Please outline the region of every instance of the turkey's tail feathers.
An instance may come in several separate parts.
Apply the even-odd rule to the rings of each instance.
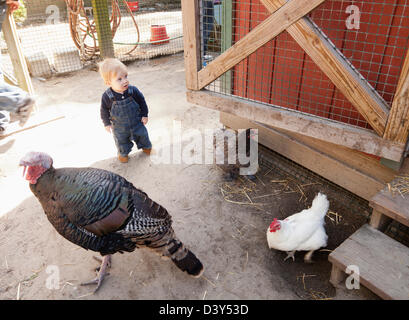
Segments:
[[[319,217],[321,218],[325,217],[326,214],[329,208],[329,202],[325,194],[321,193],[318,193],[318,194],[314,199],[311,206],[310,210]]]
[[[204,270],[202,263],[200,261],[191,251],[184,247],[183,243],[178,240],[174,239],[169,242],[168,250],[171,259],[179,269],[186,272],[190,275],[194,277],[200,277]]]
[[[157,253],[162,256],[170,258],[180,270],[187,272],[190,275],[194,277],[200,277],[204,269],[202,264],[198,258],[188,249],[184,245],[176,236],[173,229],[169,228],[165,233],[158,234],[150,237],[149,241],[144,241],[143,244],[152,249]]]

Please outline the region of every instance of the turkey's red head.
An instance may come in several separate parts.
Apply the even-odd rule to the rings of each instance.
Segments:
[[[29,152],[20,160],[19,165],[24,167],[23,176],[27,180],[32,184],[36,184],[40,176],[52,166],[53,162],[52,158],[48,154],[41,152]]]
[[[278,218],[273,218],[275,219],[271,222],[270,227],[270,232],[276,232],[276,231],[281,229],[281,224],[279,220],[276,219]]]

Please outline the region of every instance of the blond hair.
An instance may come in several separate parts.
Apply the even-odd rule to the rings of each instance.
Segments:
[[[112,78],[119,74],[121,72],[127,72],[127,68],[122,62],[117,59],[113,58],[107,58],[99,64],[99,71],[106,84],[109,84]]]

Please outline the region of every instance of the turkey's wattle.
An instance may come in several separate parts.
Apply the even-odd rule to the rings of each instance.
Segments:
[[[24,166],[23,177],[31,183],[29,184],[36,184],[38,179],[47,169],[42,167],[41,165],[37,165],[33,166]]]

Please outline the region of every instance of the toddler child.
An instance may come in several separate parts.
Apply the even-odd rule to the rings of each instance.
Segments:
[[[148,121],[148,108],[143,95],[136,87],[129,84],[127,67],[117,59],[108,58],[99,64],[99,71],[105,83],[109,87],[102,96],[100,112],[101,118],[106,130],[113,134],[114,139],[118,152],[118,158],[120,162],[124,163],[128,162],[128,156],[133,146],[134,141],[137,147],[149,155],[152,147],[147,130],[145,126]]]

